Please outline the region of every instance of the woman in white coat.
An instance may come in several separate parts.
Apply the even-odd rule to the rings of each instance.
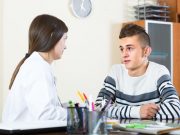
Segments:
[[[3,111],[2,122],[24,121],[49,120],[66,120],[67,116],[66,109],[63,108],[58,98],[57,92],[54,75],[53,74],[51,65],[53,61],[61,58],[63,52],[66,47],[65,42],[67,38],[67,33],[68,29],[65,23],[59,19],[50,15],[44,14],[36,17],[32,22],[29,29],[29,47],[28,52],[25,56],[19,63],[16,68],[12,76],[9,87],[9,91],[6,103]]]

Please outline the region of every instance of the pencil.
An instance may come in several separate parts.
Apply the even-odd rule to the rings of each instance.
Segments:
[[[80,98],[83,103],[85,102],[85,100],[83,96],[80,92],[81,91],[77,91],[77,94]]]

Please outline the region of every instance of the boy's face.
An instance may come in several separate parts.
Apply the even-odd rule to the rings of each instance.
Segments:
[[[128,70],[128,71],[132,71],[141,70],[142,68],[145,64],[146,61],[147,63],[147,58],[148,54],[146,54],[147,50],[148,47],[142,48],[141,43],[139,40],[138,36],[136,34],[135,36],[127,37],[120,39],[120,46],[119,46],[121,53],[121,58],[122,62]]]

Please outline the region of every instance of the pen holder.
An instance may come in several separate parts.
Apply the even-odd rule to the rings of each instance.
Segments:
[[[89,111],[88,114],[88,134],[91,135],[99,135],[103,134],[103,135],[107,134],[106,121],[107,119],[106,112],[98,111]]]
[[[68,107],[67,110],[67,133],[74,134],[80,134],[87,133],[88,129],[88,111],[86,107]]]

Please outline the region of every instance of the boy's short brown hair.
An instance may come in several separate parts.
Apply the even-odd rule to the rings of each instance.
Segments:
[[[151,46],[150,43],[150,38],[148,34],[146,32],[144,28],[135,24],[131,23],[127,24],[121,29],[121,31],[119,37],[119,39],[127,37],[129,37],[137,35],[139,36],[139,39],[142,43],[143,47],[150,46]]]

